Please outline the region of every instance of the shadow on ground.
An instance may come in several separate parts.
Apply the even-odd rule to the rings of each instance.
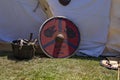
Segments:
[[[33,58],[25,59],[27,58],[23,59],[17,58],[15,57],[13,52],[11,51],[0,51],[0,57],[7,57],[8,60],[20,61],[24,61],[22,60],[26,61],[30,60],[34,58],[49,58],[43,53],[35,53],[35,56],[31,57]]]
[[[8,60],[15,60],[15,61],[21,61],[22,60],[23,61],[24,60],[24,61],[27,61],[31,59],[18,59],[18,58],[14,57],[13,52],[12,51],[0,51],[0,57],[7,57]],[[105,57],[102,57],[100,56],[100,57],[91,57],[91,56],[77,56],[77,55],[74,55],[70,57],[69,59],[83,59],[83,60],[95,60],[95,61],[99,61],[105,58]],[[50,58],[43,53],[35,53],[35,56],[33,58],[36,58],[37,57],[37,58]],[[53,60],[54,58],[52,58]],[[31,58],[32,59],[32,58]],[[56,59],[56,58],[55,59]]]
[[[104,59],[106,58],[102,56],[98,57],[86,56],[82,56],[73,55],[73,56],[69,58],[72,59],[70,58],[74,59],[78,59],[87,60],[92,60],[99,61],[103,59]]]

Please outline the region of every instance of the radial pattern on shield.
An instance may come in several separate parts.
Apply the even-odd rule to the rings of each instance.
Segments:
[[[60,17],[55,17],[48,19],[41,27],[39,33],[39,42],[41,47],[45,54],[49,56],[49,57],[56,58],[64,58],[69,57],[74,54],[78,47],[80,42],[80,34],[78,29],[74,23],[66,18]]]

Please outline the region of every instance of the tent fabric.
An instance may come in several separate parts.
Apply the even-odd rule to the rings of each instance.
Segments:
[[[120,38],[119,36],[120,32],[119,28],[120,22],[120,0],[71,0],[71,2],[66,6],[61,5],[58,0],[45,0],[47,1],[49,5],[45,5],[44,7],[41,6],[43,5],[39,5],[35,12],[33,10],[36,8],[38,1],[43,1],[41,0],[1,0],[0,5],[0,42],[9,42],[16,39],[21,38],[28,38],[30,33],[32,33],[34,34],[34,38],[37,38],[38,37],[39,29],[41,25],[48,17],[42,8],[48,9],[45,7],[48,6],[49,6],[52,12],[53,16],[64,16],[68,18],[74,22],[78,27],[80,31],[81,35],[81,41],[80,46],[78,50],[77,55],[80,55],[80,52],[84,53],[91,56],[97,56],[101,55],[106,46],[110,53],[110,54],[120,52]],[[46,12],[49,13],[49,12],[50,11]]]
[[[64,16],[68,18],[74,22],[78,27],[80,31],[81,35],[81,42],[80,47],[77,54],[78,55],[79,55],[81,51],[82,52],[88,55],[97,57],[98,56],[102,53],[105,47],[105,45],[107,41],[108,30],[109,28],[110,18],[109,20],[110,10],[111,0],[70,0],[72,1],[68,4],[70,5],[65,6],[61,5],[58,0],[47,0],[49,5],[50,5],[50,7],[54,16]]]
[[[35,8],[37,4],[38,0],[1,0],[0,3],[0,41],[10,42],[10,41],[20,38],[28,38],[30,33],[33,33],[34,34],[34,38],[37,38],[38,37],[39,29],[41,25],[47,18],[46,14],[43,11],[40,6],[37,8],[35,12],[33,11]]]
[[[108,47],[109,52],[114,52],[112,51],[116,52],[114,51],[120,52],[120,0],[112,0],[111,14],[111,19],[109,31],[107,45],[107,49]]]

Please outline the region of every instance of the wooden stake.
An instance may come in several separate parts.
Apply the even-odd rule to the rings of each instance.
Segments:
[[[30,36],[29,41],[32,41],[33,35],[33,33],[30,33]]]
[[[117,80],[120,80],[120,61],[118,61],[118,75]]]

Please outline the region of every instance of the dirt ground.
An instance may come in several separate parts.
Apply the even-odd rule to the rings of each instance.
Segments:
[[[8,43],[0,42],[0,51],[12,51],[12,47],[10,43]]]
[[[0,42],[0,51],[12,51],[12,47],[10,43]],[[116,56],[120,55],[120,52],[116,52],[116,51],[110,53],[107,49],[105,49],[102,55],[103,56]],[[43,53],[43,52],[40,47],[39,44],[36,48],[36,52],[39,53]]]

